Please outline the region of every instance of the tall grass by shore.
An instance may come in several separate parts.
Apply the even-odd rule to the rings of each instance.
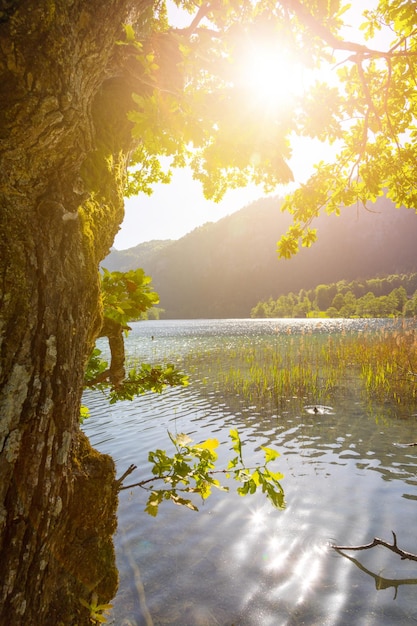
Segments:
[[[276,337],[270,337],[254,342],[242,340],[209,350],[188,354],[182,361],[183,366],[192,376],[197,375],[226,394],[240,395],[250,402],[279,404],[291,398],[295,398],[316,404],[328,401],[334,391],[360,384],[361,393],[372,400],[387,401],[405,404],[415,402],[417,395],[417,333],[409,320],[396,328],[388,327],[375,330],[371,325],[359,332],[317,333],[311,331],[299,333],[277,333]]]

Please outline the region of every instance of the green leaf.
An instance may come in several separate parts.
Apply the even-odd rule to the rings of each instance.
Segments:
[[[163,492],[158,491],[152,491],[149,497],[146,505],[145,510],[150,516],[157,517],[159,505],[162,501],[163,497]]]
[[[239,457],[236,457],[228,461],[227,469],[231,469],[235,467],[236,467],[239,462]]]
[[[265,476],[266,476],[271,480],[278,483],[281,480],[285,477],[283,473],[279,472],[271,472],[268,468],[265,472]]]
[[[80,423],[84,423],[83,422],[90,417],[90,411],[87,406],[82,405],[80,408]]]
[[[252,474],[252,480],[257,489],[262,483],[262,476],[258,470],[255,470]]]
[[[219,446],[219,442],[217,439],[213,438],[212,439],[208,439],[200,444],[195,444],[195,448],[206,450],[210,450],[209,451],[214,453],[214,450]]]
[[[198,511],[198,509],[189,499],[185,499],[179,496],[175,493],[171,493],[173,494],[170,494],[170,498],[175,504],[189,508],[189,509],[194,511]]]
[[[133,28],[131,24],[124,24],[123,27],[125,32],[126,38],[126,40],[130,43],[134,42],[135,40],[135,33]]]
[[[200,494],[203,499],[207,499],[211,494],[211,483],[207,481],[199,481],[198,484],[198,489]]]
[[[276,489],[271,485],[267,485],[265,490],[268,498],[275,507],[280,509],[284,509],[285,507],[284,493],[282,489]]]
[[[180,447],[184,447],[189,445],[193,441],[188,435],[183,433],[178,433],[175,438],[171,438],[173,442]]]
[[[234,451],[238,454],[240,462],[241,460],[242,462],[242,447],[240,437],[238,431],[235,429],[231,429],[229,433],[232,441],[232,447]]]
[[[248,494],[249,490],[249,482],[245,482],[242,486],[237,489],[237,493],[241,496],[245,496]]]
[[[279,452],[271,448],[261,446],[261,449],[264,451],[265,455],[265,462],[268,463],[274,460],[280,456]]]

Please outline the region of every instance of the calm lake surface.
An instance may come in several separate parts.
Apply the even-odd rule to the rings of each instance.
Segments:
[[[361,397],[358,380],[347,380],[316,414],[311,411],[311,397],[305,404],[288,399],[278,407],[259,407],[240,397],[230,397],[206,381],[204,371],[192,373],[189,387],[168,389],[160,395],[148,394],[133,401],[110,406],[99,392],[86,392],[85,402],[91,409],[91,417],[83,426],[93,445],[115,459],[119,476],[134,462],[139,468],[127,479],[130,483],[150,477],[149,450],[160,448],[173,451],[167,432],[188,434],[196,442],[215,437],[220,441],[219,460],[225,462],[231,457],[229,430],[237,427],[245,444],[243,452],[248,464],[263,460],[260,445],[272,446],[281,452],[272,469],[283,472],[286,510],[275,510],[262,495],[244,497],[216,492],[194,512],[169,502],[161,505],[159,515],[154,519],[143,512],[148,494],[139,488],[120,492],[119,527],[115,540],[120,584],[109,623],[119,626],[267,626],[328,625],[385,626],[417,624],[417,562],[407,562],[382,547],[340,555],[329,544],[357,545],[371,542],[375,536],[392,541],[391,530],[397,534],[399,547],[417,553],[417,448],[397,445],[417,440],[417,407],[369,406]],[[273,342],[308,331],[319,334],[361,332],[362,320],[177,320],[136,322],[126,344],[128,354],[145,362],[160,362],[219,347],[227,351],[241,342]],[[367,327],[391,323],[382,320],[366,321]]]

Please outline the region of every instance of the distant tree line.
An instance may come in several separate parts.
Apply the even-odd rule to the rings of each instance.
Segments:
[[[335,317],[377,317],[404,316],[409,317],[417,315],[417,273],[411,273],[349,282],[342,280],[336,283],[318,285],[313,289],[307,290],[301,289],[298,294],[292,292],[279,296],[275,301],[271,296],[268,300],[259,302],[251,310],[251,318],[258,318]]]

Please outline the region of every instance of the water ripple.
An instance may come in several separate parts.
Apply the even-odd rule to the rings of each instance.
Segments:
[[[217,491],[195,514],[167,502],[156,519],[143,515],[147,495],[142,491],[121,492],[116,546],[121,588],[114,601],[113,624],[146,626],[145,614],[150,615],[154,626],[252,626],[347,625],[387,626],[407,624],[416,617],[414,585],[399,585],[396,601],[390,588],[379,590],[373,577],[329,548],[329,543],[361,544],[395,530],[402,544],[417,552],[414,524],[417,489],[417,459],[412,448],[393,445],[415,440],[415,419],[377,421],[360,402],[343,396],[331,398],[331,405],[304,405],[288,402],[284,410],[247,403],[235,395],[229,397],[207,387],[201,374],[186,388],[168,389],[159,395],[147,394],[131,402],[108,406],[100,393],[88,392],[84,398],[92,414],[83,427],[94,445],[115,457],[120,473],[133,462],[138,466],[133,480],[149,477],[148,451],[155,448],[171,449],[167,431],[188,433],[196,442],[214,436],[219,439],[219,460],[225,464],[230,456],[229,428],[238,428],[245,442],[243,451],[248,463],[258,462],[260,446],[273,446],[282,454],[274,464],[286,476],[282,482],[288,508],[280,512],[267,505],[261,494],[245,500],[233,492],[227,497]],[[230,344],[236,337],[258,341],[265,337],[302,332],[333,333],[345,329],[360,332],[360,320],[345,321],[221,320],[135,324],[132,336],[133,352],[154,359],[213,343]],[[381,549],[357,557],[367,572],[388,572],[391,578],[401,578],[403,564],[395,561]]]

